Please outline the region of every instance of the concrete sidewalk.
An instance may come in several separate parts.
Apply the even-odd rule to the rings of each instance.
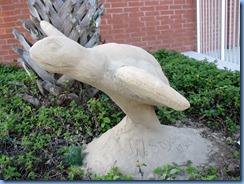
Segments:
[[[216,64],[219,69],[224,69],[225,67],[230,70],[235,71],[235,70],[240,71],[240,65],[233,63],[228,62],[212,57],[199,53],[193,51],[190,51],[186,52],[182,52],[183,55],[184,53],[184,55],[189,57],[192,58],[196,59],[200,61],[206,59],[210,62],[218,61],[217,62]]]

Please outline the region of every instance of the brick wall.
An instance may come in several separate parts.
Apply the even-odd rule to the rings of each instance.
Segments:
[[[13,45],[18,45],[18,43],[12,34],[12,29],[15,28],[21,31],[21,32],[25,32],[21,25],[22,24],[17,21],[19,19],[25,19],[29,17],[29,12],[27,8],[27,0],[0,0],[0,62],[5,63],[11,62],[15,59],[19,57],[18,56],[14,51],[13,52],[10,46]]]
[[[130,44],[142,47],[147,50],[154,51],[164,48],[171,50],[184,51],[195,50],[196,44],[196,9],[195,0],[101,0],[105,6],[105,14],[102,18],[101,29],[102,38],[109,42],[113,42]],[[27,0],[0,0],[0,62],[4,63],[11,62],[19,56],[11,50],[10,46],[18,44],[18,43],[11,33],[13,27],[19,30],[23,33],[27,33],[23,29],[21,25],[17,20],[20,19],[29,19],[29,12],[27,8]]]
[[[196,44],[196,4],[195,0],[103,0],[106,8],[105,11],[105,15],[102,20],[101,27],[102,38],[107,40],[107,42],[114,42],[131,44],[145,48],[145,49],[155,51],[159,49],[166,48],[171,50],[186,51],[195,50]]]

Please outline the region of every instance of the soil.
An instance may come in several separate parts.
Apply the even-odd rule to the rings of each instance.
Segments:
[[[197,129],[203,137],[211,141],[218,149],[218,151],[213,153],[210,157],[208,165],[201,166],[204,168],[205,167],[212,166],[218,169],[217,175],[219,180],[234,180],[241,175],[240,171],[241,163],[241,155],[240,144],[236,142],[240,140],[240,131],[236,132],[231,136],[233,137],[225,137],[223,133],[219,132],[214,132],[210,128],[206,127],[203,123],[199,122],[193,121],[191,119],[187,119],[189,120],[184,124],[179,121],[178,120],[175,124],[176,127],[185,127]],[[240,155],[234,156],[237,151]]]

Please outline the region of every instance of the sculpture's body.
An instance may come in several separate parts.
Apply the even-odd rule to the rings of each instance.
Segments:
[[[177,148],[173,148],[175,144],[179,145],[178,141],[185,141],[186,150],[181,149],[181,154],[189,152],[189,147],[195,144],[198,148],[200,144],[207,146],[201,138],[196,132],[194,140],[186,135],[189,134],[189,130],[181,129],[181,130],[161,125],[154,111],[154,106],[158,105],[172,108],[176,110],[186,110],[190,105],[188,101],[171,87],[160,66],[153,56],[140,48],[132,46],[114,43],[101,45],[88,49],[67,38],[61,33],[46,22],[40,24],[49,37],[38,42],[31,48],[30,53],[31,57],[42,67],[51,72],[65,74],[75,79],[91,85],[107,93],[121,108],[127,115],[118,125],[88,145],[87,149],[88,155],[86,159],[87,165],[95,172],[100,173],[104,173],[113,166],[117,166],[122,167],[123,172],[134,173],[139,170],[136,166],[136,160],[150,164],[149,168],[160,166],[161,162],[165,164],[176,160],[185,162],[186,158],[177,156]],[[201,153],[197,149],[193,154],[197,153],[200,158],[194,159],[200,163],[205,159],[205,155],[201,158]],[[171,154],[172,151],[176,153]],[[167,151],[167,154],[163,152]]]

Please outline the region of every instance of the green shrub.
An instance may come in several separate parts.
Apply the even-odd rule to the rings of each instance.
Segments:
[[[207,60],[199,61],[192,59],[177,52],[169,52],[165,50],[160,50],[154,54],[154,55],[161,65],[170,82],[171,86],[178,91],[189,100],[191,107],[183,113],[188,116],[203,121],[206,125],[213,129],[223,129],[226,134],[230,134],[239,129],[240,125],[240,72],[236,71],[233,72],[229,70],[219,70],[215,63],[209,63]],[[173,113],[168,108],[164,113]],[[174,117],[179,119],[179,115]]]

